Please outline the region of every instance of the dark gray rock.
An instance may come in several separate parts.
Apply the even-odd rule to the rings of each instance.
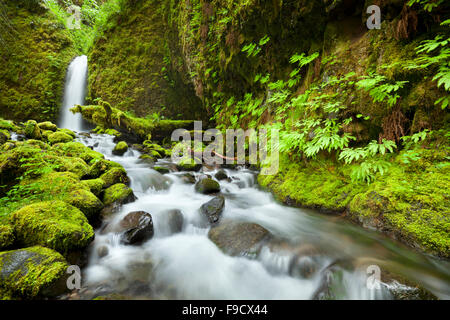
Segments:
[[[208,236],[212,242],[213,242],[223,251],[228,254],[233,256],[240,255],[256,255],[259,251],[262,244],[271,238],[270,232],[261,226],[257,224],[246,222],[224,221],[219,224],[220,225],[214,227],[209,231]]]
[[[124,230],[121,241],[125,244],[138,245],[152,238],[154,234],[152,217],[149,213],[142,211],[129,212],[120,223],[120,227]]]
[[[216,196],[211,200],[201,206],[200,211],[210,224],[216,224],[219,220],[224,209],[225,204],[225,200],[223,196]]]
[[[228,179],[228,176],[226,172],[224,171],[226,170],[221,169],[215,174],[215,178],[220,181],[220,180],[224,180]]]

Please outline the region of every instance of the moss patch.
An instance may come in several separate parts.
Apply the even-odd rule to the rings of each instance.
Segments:
[[[38,246],[23,249],[3,252],[0,252],[0,296],[3,300],[5,297],[14,298],[25,298],[29,299],[33,298],[54,297],[62,293],[67,289],[65,286],[65,273],[68,265],[64,258],[58,253],[50,249]]]
[[[22,208],[15,212],[11,216],[11,220],[14,226],[18,242],[25,246],[42,245],[56,250],[61,253],[65,254],[70,251],[84,248],[93,240],[94,232],[83,213],[76,208],[62,201],[57,200],[35,203]]]

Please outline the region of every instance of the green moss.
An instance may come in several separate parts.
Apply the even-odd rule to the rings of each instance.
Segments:
[[[37,122],[34,120],[28,120],[25,124],[25,134],[28,138],[35,139],[40,139],[41,137],[41,132],[38,126],[37,127]]]
[[[62,143],[71,142],[73,139],[73,137],[63,132],[55,132],[51,134],[50,134],[47,139],[51,144]]]
[[[202,165],[201,163],[196,163],[194,159],[185,159],[187,160],[182,160],[177,163],[176,165],[178,170],[183,171],[197,171],[201,169]]]
[[[93,162],[89,170],[89,176],[93,178],[94,178],[98,177],[112,168],[117,167],[115,168],[120,168],[124,171],[123,167],[119,164],[108,160],[102,159],[96,159],[91,162]]]
[[[15,238],[14,233],[14,229],[12,225],[8,224],[0,224],[0,250],[3,250],[8,248],[12,246],[14,242]]]
[[[111,205],[115,203],[119,204],[129,202],[129,199],[131,199],[133,195],[133,191],[128,187],[124,184],[120,183],[117,183],[107,188],[104,192],[103,199],[103,203],[106,205]]]
[[[53,131],[53,132],[57,130],[57,126],[53,123],[49,121],[45,121],[45,122],[38,123],[38,127],[42,130],[46,130]]]
[[[0,129],[2,129],[10,131],[17,131],[18,129],[18,128],[14,123],[12,120],[6,120],[2,118],[0,118]]]
[[[0,54],[3,58],[0,73],[0,113],[5,118],[22,121],[28,119],[34,119],[38,121],[56,120],[62,98],[65,73],[70,61],[76,54],[71,40],[68,31],[64,29],[53,14],[38,4],[39,10],[31,10],[24,4],[38,3],[38,1],[18,0],[20,1],[3,1],[3,8],[4,16],[0,28],[0,39],[3,39],[0,49]]]
[[[201,101],[196,95],[181,57],[181,46],[176,36],[164,21],[163,2],[147,1],[130,1],[126,0],[122,12],[113,18],[103,37],[96,42],[89,54],[90,69],[89,76],[89,96],[92,100],[96,98],[101,98],[124,111],[132,111],[139,116],[158,114],[171,118],[198,119],[206,119],[206,112],[201,106]],[[128,59],[121,59],[124,55]]]
[[[66,202],[72,205],[82,211],[89,220],[93,219],[100,211],[103,207],[103,203],[91,192],[83,189],[73,190],[75,191],[70,192],[66,198]]]
[[[113,185],[113,184],[120,183],[128,184],[129,183],[129,179],[127,176],[125,169],[122,167],[113,167],[99,177],[105,182],[105,187],[107,188]]]
[[[85,184],[94,195],[99,196],[105,184],[105,183],[102,179],[98,178],[96,179],[83,180],[82,183]]]
[[[311,161],[306,164],[299,162],[284,155],[280,159],[280,169],[276,175],[258,175],[258,181],[261,186],[269,189],[273,192],[277,199],[291,205],[315,208],[342,213],[347,213],[349,218],[369,228],[375,228],[395,237],[412,246],[441,256],[448,257],[450,250],[450,219],[448,215],[450,204],[447,192],[450,188],[449,166],[442,162],[445,156],[440,151],[423,149],[418,151],[422,156],[420,162],[424,163],[418,167],[416,161],[406,166],[401,162],[406,151],[402,151],[392,163],[387,173],[382,176],[378,174],[375,181],[369,185],[352,182],[349,176],[351,170],[350,166],[335,163],[330,160]]]
[[[83,159],[86,163],[90,163],[94,160],[98,160],[104,158],[103,154],[93,150],[83,144],[79,142],[75,142],[59,143],[52,146],[52,150],[53,150],[59,154],[70,157],[77,157]]]
[[[68,265],[64,258],[58,253],[50,249],[38,246],[28,248],[4,252],[0,252],[0,296],[2,299],[6,297],[13,298],[24,298],[26,299],[48,297],[54,297],[68,289],[65,285],[65,275]]]
[[[112,152],[115,155],[122,155],[128,150],[128,146],[126,142],[123,141],[119,141],[115,146]]]
[[[1,128],[0,133],[0,145],[6,142],[11,139],[10,133],[6,130],[2,130]]]
[[[14,225],[17,241],[25,246],[41,245],[54,249],[59,252],[65,254],[72,250],[83,249],[93,240],[94,232],[83,213],[78,209],[62,201],[57,200],[41,202],[29,205],[18,210],[11,215],[11,220]]]

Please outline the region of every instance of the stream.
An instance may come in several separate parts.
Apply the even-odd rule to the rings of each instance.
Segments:
[[[209,226],[202,225],[199,208],[214,197],[196,192],[193,184],[186,183],[181,176],[187,172],[177,172],[169,159],[158,160],[155,165],[169,168],[171,172],[163,175],[152,169],[152,165],[139,159],[140,152],[131,148],[121,157],[111,154],[115,144],[113,136],[92,134],[77,135],[77,140],[105,155],[107,159],[120,163],[126,170],[137,200],[123,206],[103,223],[90,247],[87,266],[82,270],[83,287],[79,293],[79,298],[84,299],[115,293],[130,299],[384,299],[417,298],[420,290],[404,283],[418,284],[441,299],[450,299],[450,263],[417,252],[380,234],[352,224],[340,217],[321,214],[314,211],[288,207],[276,202],[271,194],[259,188],[256,181],[257,173],[245,168],[225,169],[229,179],[219,181],[226,204],[220,221],[248,222],[257,224],[271,232],[270,240],[264,242],[254,251],[234,256],[226,255],[208,238]],[[65,100],[59,125],[80,132],[84,130],[80,118],[66,111],[77,101],[84,100],[84,87],[78,84],[86,82],[76,74],[87,76],[87,65],[77,58],[69,67],[66,88]],[[125,245],[120,240],[120,234],[112,230],[131,211],[144,211],[152,214],[154,237],[140,245]],[[179,209],[183,218],[180,232],[173,232],[170,210]],[[192,173],[197,180],[206,174],[213,176],[218,170],[204,167],[201,171]],[[377,265],[381,270],[381,280],[369,283],[376,273]],[[385,265],[401,277],[385,274]],[[66,100],[68,92],[76,92],[74,100]]]

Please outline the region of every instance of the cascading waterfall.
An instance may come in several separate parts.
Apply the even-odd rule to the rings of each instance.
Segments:
[[[81,114],[73,114],[70,110],[75,104],[84,104],[87,83],[88,65],[87,56],[83,55],[75,58],[69,65],[66,78],[63,103],[58,121],[58,126],[76,131],[86,130],[87,126],[82,117]]]

